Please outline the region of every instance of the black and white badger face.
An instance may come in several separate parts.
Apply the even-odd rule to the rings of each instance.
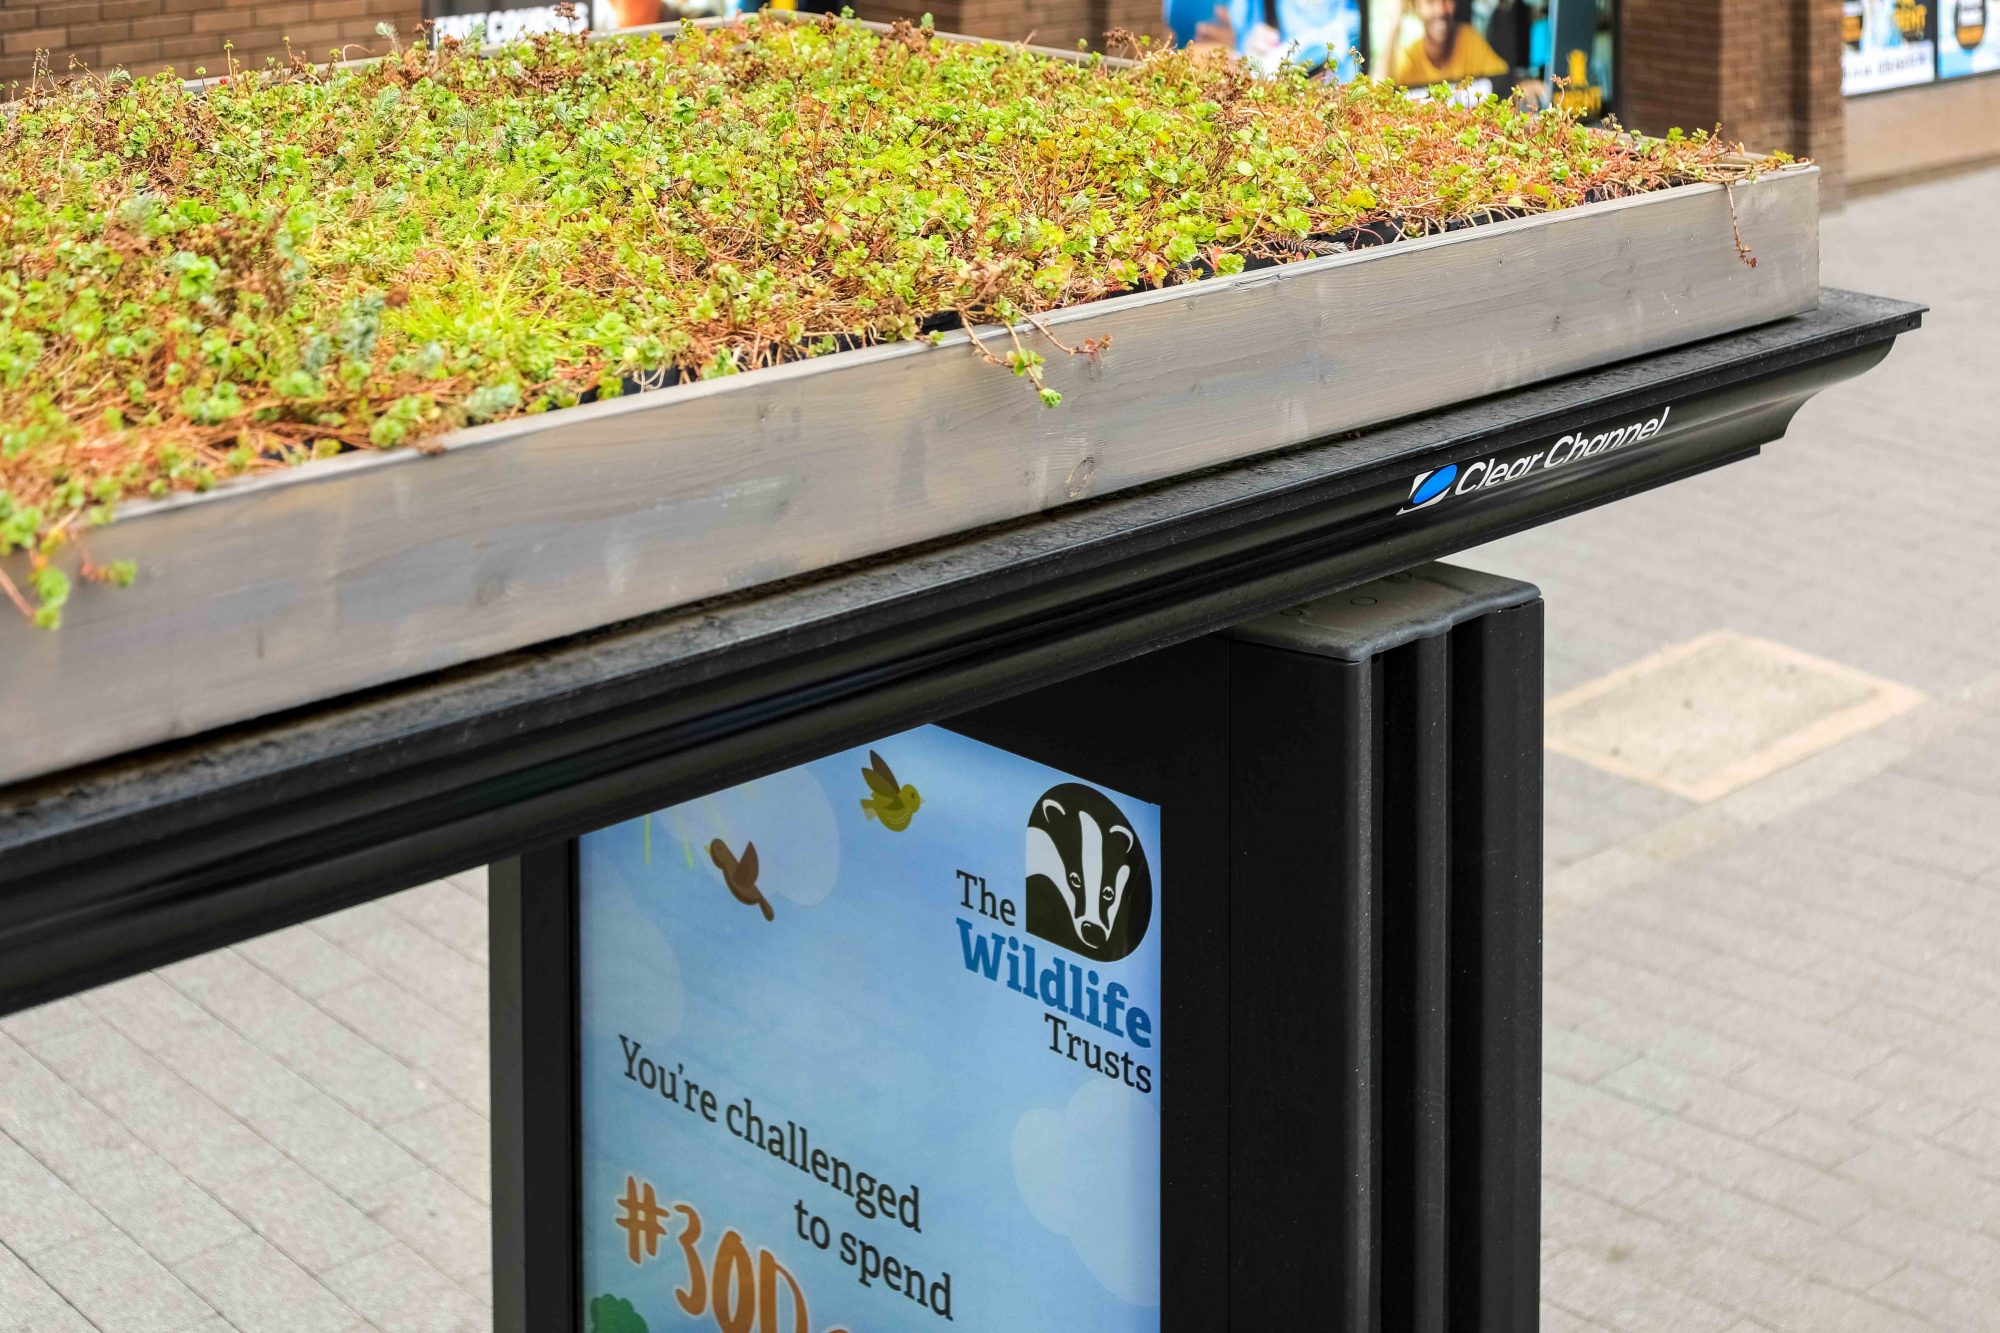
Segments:
[[[1151,916],[1151,884],[1145,853],[1128,821],[1101,791],[1070,782],[1052,789],[1041,798],[1028,823],[1026,846],[1029,932],[1100,962],[1128,956],[1143,938]]]

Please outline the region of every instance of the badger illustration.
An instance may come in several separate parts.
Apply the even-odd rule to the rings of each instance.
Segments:
[[[1100,791],[1078,783],[1065,783],[1046,791],[1030,815],[1026,836],[1026,928],[1031,934],[1096,961],[1111,962],[1128,956],[1143,941],[1152,913],[1152,885],[1145,851],[1123,813]]]

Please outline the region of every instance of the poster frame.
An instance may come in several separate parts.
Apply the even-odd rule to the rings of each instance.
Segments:
[[[1161,807],[1162,1028],[1175,1036],[1161,1051],[1161,1330],[1188,1333],[1226,1325],[1229,1271],[1228,1000],[1226,903],[1214,900],[1204,914],[1197,885],[1227,881],[1227,710],[1220,684],[1227,650],[1212,639],[1147,654],[1115,669],[1121,698],[1149,697],[1147,709],[1175,719],[1171,746],[1120,729],[1078,725],[1098,708],[1105,682],[1089,675],[1008,699],[938,723],[944,728]],[[496,1333],[584,1333],[580,916],[579,833],[491,866],[489,884],[492,1073],[494,1312]],[[762,771],[778,771],[853,747],[831,746]],[[656,808],[667,808],[701,793],[663,788]],[[1182,812],[1206,807],[1216,818],[1186,818]]]

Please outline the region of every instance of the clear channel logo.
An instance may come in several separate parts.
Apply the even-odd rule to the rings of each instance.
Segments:
[[[1408,503],[1399,513],[1405,513],[1431,505],[1443,499],[1449,492],[1459,470],[1457,464],[1448,464],[1443,467],[1419,474],[1412,482]]]
[[[1498,456],[1463,464],[1450,464],[1418,474],[1412,481],[1407,503],[1396,512],[1400,515],[1429,507],[1451,497],[1490,490],[1556,468],[1591,459],[1654,438],[1664,429],[1672,409],[1669,405],[1656,416],[1592,434],[1589,430],[1567,433],[1547,447],[1503,463]]]

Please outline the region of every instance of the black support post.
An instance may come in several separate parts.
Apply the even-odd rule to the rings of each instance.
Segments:
[[[1452,1084],[1450,1049],[1452,1021],[1449,938],[1454,901],[1448,838],[1452,723],[1448,638],[1436,634],[1374,655],[1368,664],[1381,731],[1376,760],[1382,776],[1378,823],[1384,926],[1384,1052],[1406,1052],[1405,1075],[1384,1084],[1383,1145],[1385,1158],[1403,1168],[1383,1197],[1383,1246],[1408,1258],[1384,1275],[1384,1326],[1420,1333],[1445,1333],[1445,1293],[1451,1269],[1448,1218],[1453,1183],[1449,1166]]]
[[[1319,1327],[1361,1330],[1376,1327],[1379,1054],[1375,1029],[1378,989],[1377,898],[1367,887],[1377,878],[1374,698],[1366,672],[1329,670],[1315,657],[1239,643],[1231,645],[1232,857],[1229,884],[1232,1085],[1261,1092],[1236,1098],[1230,1116],[1232,1316],[1245,1327],[1280,1327],[1306,1307],[1325,1314]]]
[[[578,1308],[576,1191],[578,1147],[574,1072],[577,1066],[575,841],[568,840],[493,864],[489,872],[492,1179],[495,1333],[555,1333],[575,1329]]]
[[[1311,1316],[1348,1330],[1533,1330],[1538,1315],[1541,605],[1532,586],[1434,564],[1250,623],[1232,632],[1231,1086],[1259,1089],[1232,1108],[1232,1308],[1238,1322],[1272,1325]]]
[[[1532,1329],[1539,1319],[1542,864],[1542,603],[1536,601],[1470,621],[1453,635],[1453,691],[1456,714],[1451,843],[1454,890],[1462,907],[1454,914],[1451,946],[1455,1003],[1452,1062],[1465,1092],[1454,1103],[1452,1162],[1456,1181],[1452,1233],[1462,1239],[1453,1269],[1453,1308],[1479,1310],[1481,1328]]]

